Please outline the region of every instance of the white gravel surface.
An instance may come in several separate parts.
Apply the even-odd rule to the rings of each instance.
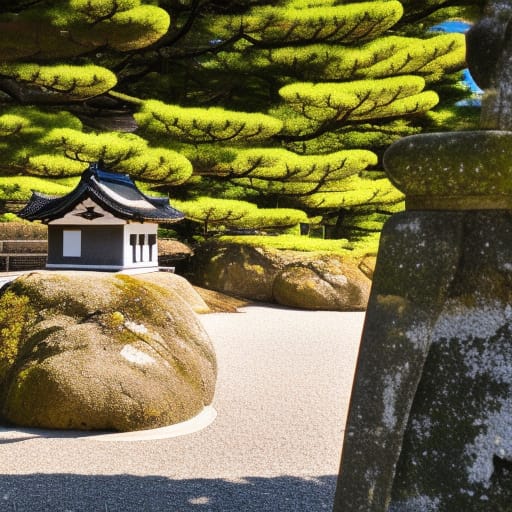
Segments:
[[[179,437],[126,442],[110,441],[72,432],[41,431],[0,428],[0,511],[27,512],[168,512],[275,512],[311,512],[331,510],[342,441],[342,436],[364,313],[315,312],[251,305],[234,314],[209,314],[200,317],[216,348],[219,367],[219,377],[213,406],[217,413],[216,419],[204,430]]]

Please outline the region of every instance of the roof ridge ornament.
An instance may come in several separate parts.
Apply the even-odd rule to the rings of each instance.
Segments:
[[[104,217],[104,215],[96,211],[95,210],[95,206],[87,206],[85,210],[83,212],[72,214],[76,216],[89,220],[94,220],[98,218]]]

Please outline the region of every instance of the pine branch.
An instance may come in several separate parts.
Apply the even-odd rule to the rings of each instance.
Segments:
[[[419,11],[414,11],[410,13],[407,13],[401,18],[396,27],[400,27],[404,26],[418,23],[424,20],[439,11],[450,7],[454,7],[474,4],[474,2],[461,0],[446,0],[439,4],[423,8]]]

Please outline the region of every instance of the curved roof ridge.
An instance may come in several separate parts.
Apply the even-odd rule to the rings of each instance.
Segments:
[[[34,192],[28,204],[17,214],[21,217],[30,220],[40,220],[47,222],[63,216],[74,208],[82,201],[89,198],[96,202],[103,208],[118,217],[127,220],[131,220],[155,222],[176,222],[184,219],[184,215],[169,205],[168,199],[148,196],[141,191],[127,174],[113,173],[99,169],[98,164],[91,164],[87,170],[83,172],[80,181],[74,190],[63,196],[51,197],[39,192]]]
[[[52,194],[46,194],[35,190],[31,190],[33,196],[37,196],[41,198],[48,199],[56,199],[61,197],[63,197],[58,195]]]

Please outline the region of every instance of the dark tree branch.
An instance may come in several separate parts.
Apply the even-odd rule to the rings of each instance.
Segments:
[[[470,5],[472,3],[468,1],[454,0],[446,0],[438,5],[434,5],[427,7],[423,8],[420,10],[407,13],[401,18],[397,25],[401,27],[401,26],[418,23],[428,17],[440,10],[450,7],[455,7],[459,6],[462,7],[466,5]]]
[[[15,2],[6,2],[7,5],[0,5],[0,13],[19,13],[30,8],[39,4],[43,4],[46,0],[29,0],[25,2],[17,2],[17,5],[11,5]]]

